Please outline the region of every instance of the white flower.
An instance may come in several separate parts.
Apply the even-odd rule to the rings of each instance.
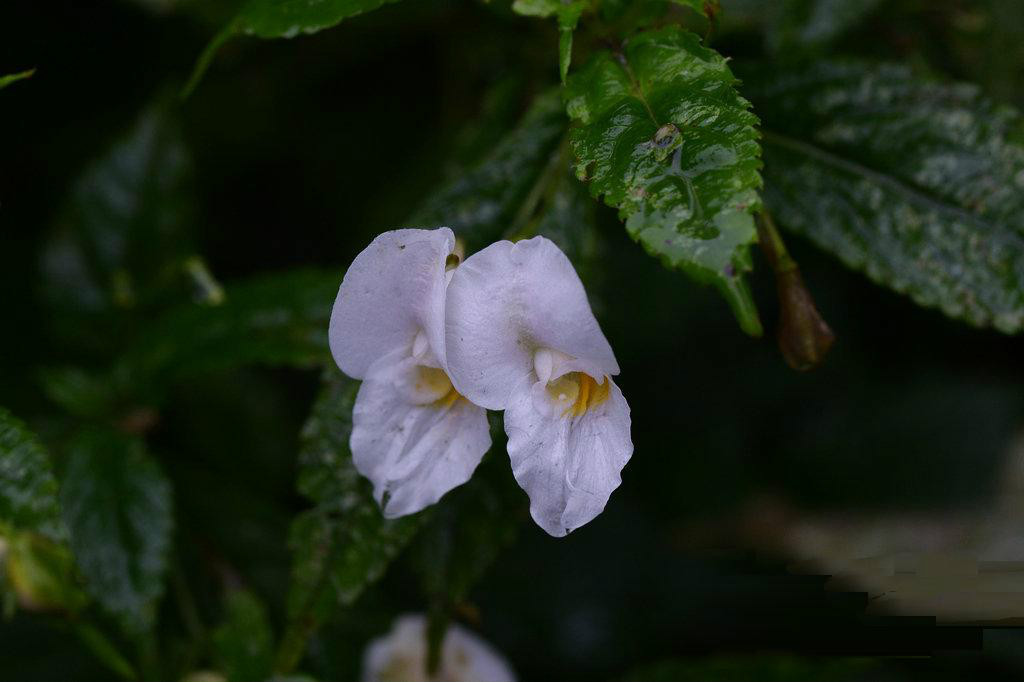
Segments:
[[[362,681],[370,682],[515,682],[515,676],[505,659],[488,644],[475,635],[457,625],[452,625],[447,629],[442,645],[439,669],[433,677],[427,673],[427,653],[426,620],[422,615],[406,615],[398,618],[388,634],[370,643],[364,654]]]
[[[612,351],[592,313],[581,281],[566,256],[548,239],[537,237],[523,242],[497,242],[468,258],[456,271],[449,286],[445,333],[449,374],[458,390],[473,402],[490,409],[504,409],[508,448],[515,478],[530,498],[533,519],[552,536],[562,536],[593,519],[603,510],[612,491],[621,483],[620,473],[632,454],[629,407],[611,377],[620,371]]]
[[[414,513],[437,502],[445,493],[468,480],[491,444],[486,411],[464,399],[454,388],[446,372],[444,335],[445,291],[450,276],[445,265],[455,246],[454,234],[447,227],[434,230],[401,229],[381,234],[355,259],[344,277],[332,312],[329,335],[331,351],[339,367],[351,377],[363,380],[356,398],[350,444],[356,468],[374,484],[374,493],[386,517],[392,518]]]

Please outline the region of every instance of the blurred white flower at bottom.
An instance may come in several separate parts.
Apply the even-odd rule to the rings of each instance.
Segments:
[[[371,642],[364,653],[362,682],[515,682],[516,678],[507,661],[489,644],[471,632],[457,625],[451,625],[446,632],[442,646],[439,669],[432,677],[427,671],[427,620],[422,614],[400,615],[389,633]]]

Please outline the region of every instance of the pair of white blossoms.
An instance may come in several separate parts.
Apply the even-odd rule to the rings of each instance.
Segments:
[[[340,370],[362,382],[356,398],[350,444],[356,468],[373,483],[375,496],[387,518],[417,513],[469,479],[491,444],[486,409],[502,410],[514,477],[529,496],[531,517],[552,536],[562,536],[598,516],[621,481],[620,473],[632,454],[629,406],[611,377],[620,371],[616,359],[590,308],[583,285],[567,257],[548,238],[496,242],[459,263],[454,235],[448,227],[433,230],[405,229],[383,233],[355,258],[342,282],[330,322],[330,347]]]

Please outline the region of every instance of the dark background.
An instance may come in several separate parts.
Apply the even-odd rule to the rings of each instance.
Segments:
[[[615,679],[640,666],[673,656],[793,654],[936,655],[888,659],[869,669],[873,679],[1021,675],[1015,630],[937,627],[927,618],[865,616],[866,595],[824,590],[824,577],[791,574],[785,550],[771,543],[772,514],[954,514],[988,506],[1013,439],[1024,428],[1023,353],[1018,339],[967,327],[877,286],[794,237],[789,245],[838,341],[824,367],[803,375],[787,368],[771,338],[777,313],[773,281],[761,259],[752,283],[769,333],[761,342],[743,336],[717,293],[663,268],[629,240],[611,209],[601,209],[602,262],[587,287],[623,370],[619,382],[632,407],[635,454],[604,515],[569,537],[555,540],[530,523],[472,593],[473,624],[508,657],[523,679]],[[520,112],[532,94],[553,81],[554,28],[510,15],[505,4],[407,0],[310,37],[273,41],[237,39],[223,48],[200,86],[179,110],[195,162],[197,250],[220,281],[308,265],[343,267],[380,231],[399,227],[450,168],[461,131],[478,116],[487,90],[513,70],[522,72]],[[0,402],[46,432],[51,407],[38,385],[42,366],[99,362],[96,351],[58,339],[41,296],[40,259],[74,178],[128,127],[152,98],[176,92],[211,35],[231,14],[231,4],[184,3],[162,13],[132,2],[6,2],[0,8],[0,72],[37,67],[35,76],[0,93],[0,302]],[[153,448],[176,486],[178,570],[195,580],[201,615],[215,622],[220,603],[204,571],[223,564],[267,601],[280,631],[288,563],[286,526],[304,504],[294,491],[296,438],[318,384],[318,372],[254,369],[207,376],[179,387],[153,434]],[[909,60],[943,76],[975,80],[997,100],[1019,103],[1024,20],[1009,2],[943,2],[899,2],[842,42],[848,52]],[[355,608],[317,636],[306,669],[320,679],[352,679],[365,639],[386,630],[395,613],[425,608],[410,567],[401,561]],[[69,636],[30,613],[0,625],[0,679],[105,679],[107,674]],[[755,24],[725,24],[715,47],[738,58],[759,59],[763,42]]]

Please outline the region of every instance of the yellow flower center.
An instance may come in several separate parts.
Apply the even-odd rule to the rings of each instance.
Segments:
[[[603,383],[599,383],[587,374],[582,372],[571,372],[549,382],[546,387],[548,395],[557,406],[562,408],[562,417],[577,417],[584,414],[593,407],[605,401],[608,397],[610,390],[610,382],[606,377]]]
[[[443,409],[450,407],[462,396],[457,392],[446,372],[442,369],[424,366],[416,366],[416,376],[413,385],[416,395],[425,397],[423,404],[428,404]]]

